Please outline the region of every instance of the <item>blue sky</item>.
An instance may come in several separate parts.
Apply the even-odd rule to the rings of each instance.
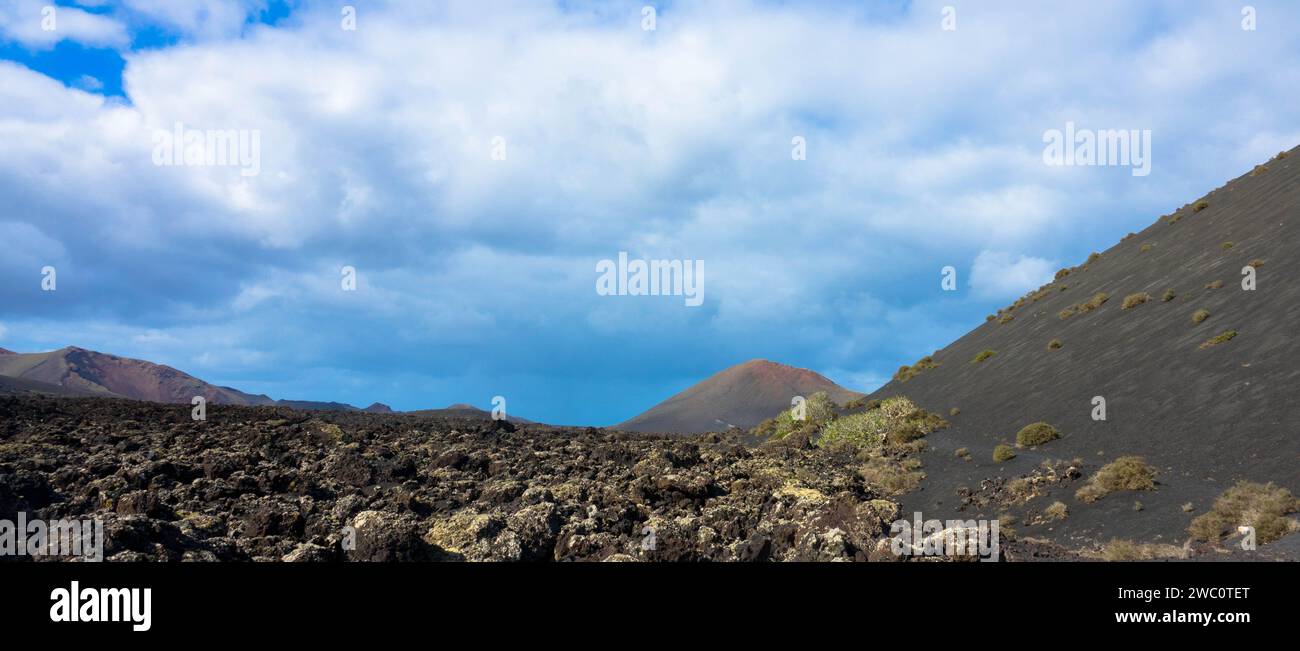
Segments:
[[[1254,2],[1256,30],[1243,29],[1240,2],[1011,3],[1005,2],[822,3],[721,1],[657,3],[655,30],[643,30],[643,2],[355,2],[356,30],[343,29],[341,3],[178,0],[58,3],[52,31],[42,25],[44,1],[0,0],[0,346],[24,352],[75,345],[169,364],[210,381],[281,398],[387,403],[406,410],[506,396],[511,413],[548,422],[604,425],[621,421],[724,367],[758,357],[814,369],[855,390],[873,390],[897,368],[947,344],[1031,287],[1300,141],[1300,8],[1289,2]],[[1151,130],[1151,174],[1139,177],[1120,167],[1054,167],[1043,163],[1043,134],[1071,122],[1085,129]],[[634,258],[705,261],[704,304],[687,308],[679,296],[603,296],[596,293],[596,264],[624,250]],[[230,165],[155,165],[155,137],[176,125],[259,133],[257,176]],[[357,269],[357,291],[341,291],[340,268]],[[41,268],[57,269],[57,291],[41,292]],[[941,268],[957,269],[958,291],[941,290]],[[795,136],[806,139],[806,160],[791,160]],[[956,30],[942,29],[947,6],[955,8]],[[491,157],[500,137],[505,160]]]

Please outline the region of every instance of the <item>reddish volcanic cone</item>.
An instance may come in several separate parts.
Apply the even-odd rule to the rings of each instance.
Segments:
[[[731,427],[747,429],[789,407],[793,396],[808,396],[818,391],[825,391],[834,402],[843,403],[863,395],[844,388],[813,371],[759,359],[728,368],[675,395],[645,412],[614,427],[618,429],[636,431],[693,433],[725,430]]]

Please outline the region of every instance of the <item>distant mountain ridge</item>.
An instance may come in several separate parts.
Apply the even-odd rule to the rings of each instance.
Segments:
[[[211,404],[240,405],[246,406],[275,405],[304,410],[333,411],[362,411],[357,407],[343,403],[296,400],[275,400],[266,395],[246,393],[233,388],[214,385],[166,365],[69,346],[55,351],[22,354],[0,348],[0,394],[39,393],[66,396],[87,396],[114,397],[165,403],[190,403],[194,396],[202,396]],[[366,410],[376,413],[391,413],[387,406],[376,403]]]
[[[795,396],[806,396],[824,390],[834,402],[843,403],[865,395],[840,386],[816,372],[761,359],[755,359],[726,369],[669,398],[643,413],[613,427],[628,431],[695,433],[726,430],[732,428],[748,429],[788,408]]]

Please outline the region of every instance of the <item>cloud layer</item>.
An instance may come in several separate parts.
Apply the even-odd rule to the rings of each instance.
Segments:
[[[822,370],[857,390],[957,337],[1002,303],[1162,214],[1300,140],[1298,47],[1290,32],[1300,12],[1288,3],[1260,7],[1257,31],[1242,31],[1236,9],[1216,3],[1096,3],[1070,8],[982,2],[957,4],[957,31],[941,30],[941,2],[882,9],[712,2],[661,8],[654,32],[642,30],[641,2],[577,11],[536,2],[360,5],[354,32],[342,28],[338,5],[310,4],[267,25],[257,4],[129,1],[57,36],[124,50],[123,101],[78,89],[77,78],[52,79],[14,62],[0,61],[0,192],[11,204],[0,224],[4,347],[29,349],[75,344],[169,363],[210,380],[280,397],[386,402],[407,409],[506,395],[517,414],[558,422],[615,423],[726,365],[759,356]],[[1123,169],[1044,166],[1041,136],[1071,121],[1091,129],[1151,129],[1154,158],[1151,176],[1136,178]],[[707,268],[706,304],[688,309],[679,298],[596,295],[594,264],[619,252],[654,259],[703,259]],[[261,173],[245,177],[236,166],[154,166],[154,134],[180,123],[192,129],[258,132]],[[19,3],[0,5],[0,35],[33,48],[46,47]],[[149,26],[181,35],[167,47],[133,49],[122,45]],[[940,290],[940,269],[951,264],[967,279],[955,293]],[[59,291],[39,291],[43,265],[58,268]],[[357,268],[357,292],[339,288],[343,266]],[[791,160],[794,137],[806,141],[806,160]]]

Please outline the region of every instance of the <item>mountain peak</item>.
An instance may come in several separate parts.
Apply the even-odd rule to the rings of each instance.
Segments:
[[[747,429],[787,408],[794,396],[807,396],[819,391],[825,391],[833,401],[841,403],[863,395],[843,388],[816,372],[763,359],[753,359],[723,370],[671,397],[645,412],[614,427],[621,430],[693,433],[734,428]]]

